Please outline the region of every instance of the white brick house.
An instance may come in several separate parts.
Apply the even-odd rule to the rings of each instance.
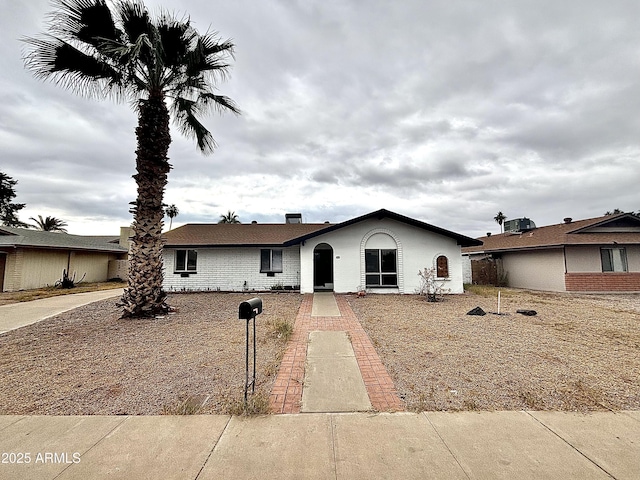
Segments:
[[[272,224],[187,224],[165,234],[164,262],[166,290],[216,290],[229,291],[282,289],[299,290],[304,294],[319,290],[331,290],[339,293],[354,292],[360,289],[383,293],[413,293],[421,286],[418,271],[426,267],[435,267],[450,293],[463,293],[461,247],[480,245],[479,241],[385,210],[380,210],[339,224],[312,224],[294,223]]]

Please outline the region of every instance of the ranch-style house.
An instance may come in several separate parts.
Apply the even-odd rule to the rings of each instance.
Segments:
[[[205,291],[210,290],[233,291],[284,289],[309,293],[323,290],[344,293],[364,290],[375,293],[415,293],[420,287],[419,271],[425,268],[436,268],[438,279],[450,293],[463,293],[463,285],[461,248],[481,245],[480,241],[387,210],[383,209],[336,224],[326,223],[318,224],[303,223],[301,214],[287,214],[283,224],[187,224],[166,233],[164,251],[165,289],[169,291]]]

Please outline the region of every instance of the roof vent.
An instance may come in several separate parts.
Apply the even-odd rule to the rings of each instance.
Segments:
[[[285,223],[290,224],[298,223],[302,223],[302,214],[300,213],[289,213],[285,214]]]
[[[489,237],[493,234],[491,232],[487,232],[486,236]]]
[[[564,223],[566,224],[570,224],[572,222],[572,218],[571,217],[567,217],[563,219]]]
[[[259,223],[255,220],[254,220],[250,223],[252,224],[256,224]]]

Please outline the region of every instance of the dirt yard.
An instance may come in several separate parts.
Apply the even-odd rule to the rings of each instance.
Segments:
[[[503,289],[501,311],[507,315],[466,316],[467,312],[478,305],[488,312],[497,312],[496,289],[480,289],[478,294],[447,296],[443,302],[430,303],[414,295],[370,295],[363,298],[347,297],[375,345],[409,410],[510,410],[514,409],[567,410],[640,409],[640,295],[592,296],[527,292]],[[238,304],[248,296],[237,294],[171,294],[170,302],[178,312],[156,320],[121,320],[114,299],[98,302],[0,336],[0,414],[99,414],[238,413],[241,406],[244,382],[245,322],[237,319]],[[258,376],[255,412],[266,412],[268,398],[286,342],[287,325],[293,325],[302,297],[295,294],[262,294],[265,309],[258,319]],[[514,313],[518,309],[534,309],[538,315],[529,317]]]
[[[216,413],[237,412],[242,405],[245,376],[245,344],[246,322],[238,319],[238,306],[248,295],[230,294],[183,294],[170,296],[169,303],[178,309],[177,313],[156,320],[121,320],[114,299],[98,302],[0,336],[0,414],[47,414],[60,415],[83,414],[113,414],[146,415],[168,413]],[[259,411],[266,409],[269,394],[286,343],[282,337],[284,321],[293,324],[302,296],[287,294],[263,294],[264,309],[257,322],[257,399],[263,402],[255,407]],[[206,398],[204,408],[197,409]]]
[[[349,301],[370,336],[409,410],[512,410],[517,409],[586,411],[595,410],[640,409],[640,295],[577,295],[527,292],[501,289],[501,315],[470,316],[465,314],[478,305],[487,312],[497,312],[497,289],[485,289],[476,294],[449,296],[442,302],[430,303],[417,296],[368,296],[363,298],[349,297]],[[536,310],[537,316],[524,316],[515,312],[519,309]]]

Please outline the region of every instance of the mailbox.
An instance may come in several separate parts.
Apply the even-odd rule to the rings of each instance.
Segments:
[[[243,302],[239,306],[239,319],[243,319],[246,320],[246,339],[245,362],[246,371],[245,374],[245,381],[244,394],[245,408],[247,405],[247,398],[249,385],[252,389],[252,393],[255,393],[256,375],[256,316],[262,312],[262,300],[258,297],[256,297]],[[249,379],[249,324],[251,319],[253,319],[253,373],[251,382]]]
[[[262,312],[262,299],[256,297],[240,303],[239,308],[239,319],[243,319],[248,320],[254,317]]]

